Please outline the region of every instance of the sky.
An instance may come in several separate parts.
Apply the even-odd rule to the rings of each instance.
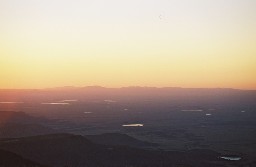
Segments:
[[[13,88],[17,89],[26,88],[44,88],[66,86],[78,86],[99,85],[107,87],[142,86],[169,87],[256,89],[256,0],[250,0],[21,0],[0,0],[0,88]]]

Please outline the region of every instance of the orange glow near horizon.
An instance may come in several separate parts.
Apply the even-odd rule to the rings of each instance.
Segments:
[[[0,4],[0,88],[44,88],[66,86],[75,86],[98,85],[109,87],[142,86],[165,87],[227,88],[248,89],[256,89],[256,0],[235,1],[231,0],[193,0],[169,0],[133,0],[129,1],[119,0],[74,1],[68,0],[26,0],[22,1],[16,0],[2,0]]]

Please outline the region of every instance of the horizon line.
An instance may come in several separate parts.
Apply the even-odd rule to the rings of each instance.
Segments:
[[[111,89],[116,89],[133,88],[144,88],[161,89],[180,89],[228,89],[233,90],[250,91],[256,91],[256,89],[243,89],[239,88],[225,87],[188,87],[166,86],[162,87],[152,86],[129,86],[115,87],[111,87],[96,85],[89,85],[87,86],[63,86],[55,87],[37,88],[0,88],[0,90],[40,90],[63,89],[73,89],[90,88],[94,88]]]

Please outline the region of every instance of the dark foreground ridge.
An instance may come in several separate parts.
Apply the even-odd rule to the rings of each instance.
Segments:
[[[110,146],[95,144],[90,141],[83,136],[67,134],[51,134],[53,135],[48,135],[10,139],[2,139],[0,142],[0,148],[9,151],[13,152],[25,158],[41,164],[57,167],[71,166],[74,167],[124,167],[128,166],[139,167],[202,167],[226,167],[231,164],[227,161],[219,159],[220,154],[210,150],[193,150],[185,152],[171,151],[155,151],[145,150],[121,146]],[[242,166],[243,161],[240,163],[233,166]]]
[[[2,150],[0,150],[0,166],[3,167],[46,167],[48,166],[44,166],[27,159],[25,159],[22,157],[14,153],[8,151]]]
[[[157,146],[157,144],[143,141],[137,139],[130,136],[126,134],[116,133],[103,133],[105,134],[95,135],[86,135],[85,137],[91,141],[97,144],[117,146],[128,146],[138,148],[149,148],[155,146]]]

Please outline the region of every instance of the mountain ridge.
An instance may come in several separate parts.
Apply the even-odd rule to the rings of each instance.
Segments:
[[[68,90],[87,89],[116,89],[114,90],[123,89],[161,89],[167,89],[171,90],[175,89],[192,90],[231,90],[250,91],[256,91],[256,89],[244,89],[228,87],[190,87],[168,87],[170,86],[164,87],[145,86],[132,86],[114,87],[107,87],[95,85],[96,86],[65,86],[57,87],[39,88],[4,88],[0,88],[0,91],[6,90],[7,91],[15,91],[19,90],[28,91],[34,90],[33,91],[43,90],[47,91],[48,90]]]

